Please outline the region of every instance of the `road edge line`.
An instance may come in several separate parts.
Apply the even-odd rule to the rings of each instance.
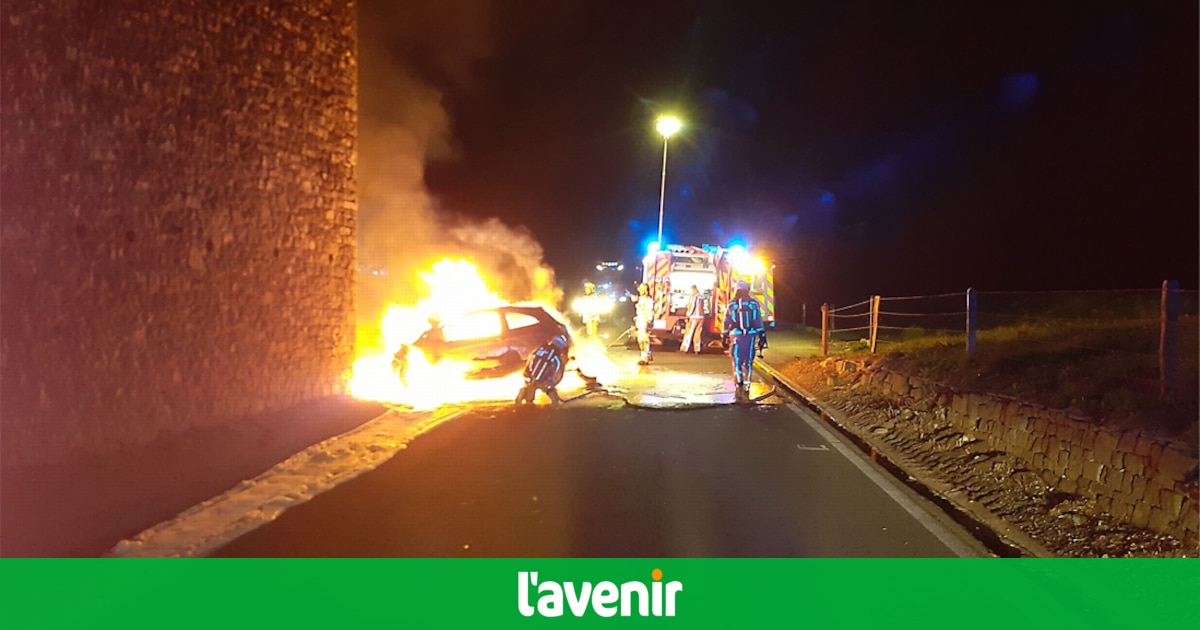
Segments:
[[[822,428],[831,429],[847,437],[862,443],[854,448],[854,461],[871,456],[871,452],[861,449],[863,445],[888,459],[891,465],[909,477],[906,481],[884,467],[880,467],[892,483],[919,488],[921,493],[928,493],[970,520],[972,525],[985,530],[1001,544],[1027,557],[1058,557],[1043,546],[1013,525],[979,504],[964,504],[950,492],[938,489],[911,471],[911,464],[904,455],[885,445],[880,445],[854,431],[836,418],[838,414],[827,410],[818,398],[762,360],[757,358],[755,365],[788,391],[805,403],[812,410],[807,410],[815,419],[800,416],[811,424],[815,422]],[[960,523],[956,523],[974,540],[997,555],[1002,555]],[[944,506],[935,501],[928,501],[942,514],[953,520],[955,516]],[[947,485],[939,481],[938,486]]]

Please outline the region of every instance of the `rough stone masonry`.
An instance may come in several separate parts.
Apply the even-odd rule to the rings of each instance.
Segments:
[[[220,424],[340,392],[353,355],[354,321],[357,87],[355,1],[114,0],[102,2],[11,0],[0,17],[0,220],[0,405],[0,455],[5,465],[52,462],[79,450],[103,451],[152,440],[165,433]]]

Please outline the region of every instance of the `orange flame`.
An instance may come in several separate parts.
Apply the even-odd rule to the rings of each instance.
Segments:
[[[521,370],[504,377],[485,379],[469,379],[469,374],[487,366],[475,361],[457,361],[446,358],[433,363],[417,348],[409,346],[403,379],[393,365],[393,357],[403,346],[411,344],[431,326],[431,320],[452,322],[456,327],[455,336],[467,338],[497,334],[499,330],[474,329],[462,330],[464,326],[499,326],[496,318],[473,319],[464,315],[474,311],[498,307],[507,303],[491,290],[474,263],[466,260],[443,259],[418,275],[428,288],[429,295],[412,306],[389,304],[381,318],[380,327],[382,347],[362,354],[355,361],[349,384],[351,393],[358,398],[407,405],[419,410],[432,409],[444,404],[488,400],[512,400],[523,384]],[[573,354],[587,374],[603,378],[614,371],[601,343],[580,343],[579,335],[573,335],[578,343]],[[564,380],[561,388],[565,391],[583,384],[578,378]],[[538,304],[561,321],[567,321],[551,304]]]

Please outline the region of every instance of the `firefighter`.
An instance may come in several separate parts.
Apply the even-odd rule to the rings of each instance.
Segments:
[[[730,339],[730,351],[737,388],[736,396],[738,400],[748,399],[752,367],[756,351],[767,347],[765,330],[759,304],[750,294],[749,284],[744,281],[738,281],[734,298],[729,304],[726,311],[723,326],[723,333]]]
[[[686,354],[692,346],[697,356],[702,350],[702,333],[704,318],[704,300],[696,285],[692,285],[690,290],[691,294],[689,298],[687,310],[687,325],[682,340],[680,351]]]
[[[638,295],[633,297],[635,304],[635,317],[634,324],[636,337],[641,354],[637,365],[648,365],[652,360],[652,354],[650,346],[650,331],[654,316],[654,304],[649,292],[649,286],[644,282],[638,285]]]
[[[554,337],[535,350],[529,357],[523,375],[525,383],[515,399],[516,404],[533,403],[538,391],[543,391],[554,405],[560,404],[562,401],[556,389],[563,377],[566,363],[571,359],[568,354],[572,341],[565,335],[561,334]]]
[[[585,325],[586,336],[593,339],[597,336],[601,310],[599,302],[599,296],[596,295],[595,286],[592,282],[585,282],[584,287],[584,294],[581,305],[581,310],[580,314]]]

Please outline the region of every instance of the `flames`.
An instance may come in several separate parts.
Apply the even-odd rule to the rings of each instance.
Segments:
[[[506,303],[490,289],[473,262],[460,259],[444,259],[417,273],[429,294],[410,307],[392,303],[387,306],[380,322],[379,336],[383,344],[356,359],[349,385],[351,393],[357,398],[404,404],[419,409],[430,409],[446,403],[493,398],[513,398],[521,381],[520,376],[486,381],[470,381],[466,375],[479,367],[472,362],[446,360],[431,362],[419,349],[411,348],[406,355],[407,366],[402,377],[393,364],[396,354],[403,347],[412,343],[436,321],[452,321],[471,311],[496,307]],[[479,330],[478,335],[494,334],[499,331]]]
[[[354,363],[349,389],[356,398],[406,405],[419,410],[432,409],[444,404],[491,400],[512,401],[523,383],[521,368],[507,376],[485,379],[471,378],[471,374],[487,366],[475,361],[456,361],[448,358],[432,361],[411,344],[436,321],[453,323],[459,328],[454,332],[463,338],[484,337],[500,333],[496,318],[463,318],[470,312],[502,306],[508,303],[491,290],[487,281],[475,264],[467,260],[446,258],[417,273],[429,294],[412,305],[388,304],[380,320],[376,345],[361,352]],[[574,333],[576,364],[589,374],[603,378],[613,373],[601,343],[583,340]],[[565,392],[583,384],[573,373],[569,373],[559,388]],[[394,364],[395,354],[407,346],[403,377]],[[552,304],[536,303],[561,321],[566,322]],[[462,326],[479,326],[463,331]]]
[[[384,350],[391,354],[399,350],[402,344],[409,344],[430,327],[432,321],[450,321],[472,311],[500,306],[506,302],[492,292],[474,264],[469,261],[460,259],[443,259],[433,265],[430,271],[418,271],[418,275],[429,291],[429,295],[412,307],[405,307],[394,304],[389,304],[381,322],[381,333],[385,342]],[[499,330],[479,330],[479,335],[494,334]]]

